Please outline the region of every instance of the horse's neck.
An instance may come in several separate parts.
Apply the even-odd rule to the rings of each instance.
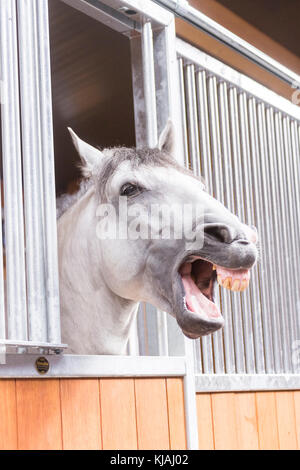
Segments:
[[[58,231],[61,309],[62,333],[62,338],[69,346],[69,352],[81,354],[119,354],[125,352],[129,331],[137,310],[137,303],[121,298],[112,292],[105,283],[104,274],[101,269],[101,252],[96,234],[95,217],[95,209],[93,201],[93,191],[90,190],[58,220]],[[83,344],[82,338],[86,338]]]

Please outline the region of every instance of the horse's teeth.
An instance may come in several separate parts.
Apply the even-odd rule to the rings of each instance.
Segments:
[[[239,291],[240,289],[240,280],[238,280],[236,279],[233,283],[231,289],[233,291]]]
[[[241,286],[240,291],[244,291],[248,286],[249,284],[249,280],[244,280],[241,282]]]
[[[223,287],[229,289],[231,289],[232,278],[231,277],[227,277],[223,283]]]
[[[213,270],[216,270],[217,269],[216,265],[213,265]]]

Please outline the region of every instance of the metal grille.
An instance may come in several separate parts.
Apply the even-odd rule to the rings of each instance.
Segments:
[[[300,241],[299,183],[300,179],[299,130],[300,109],[258,84],[182,41],[177,39],[178,60],[185,141],[185,157],[196,174],[201,174],[205,179],[208,191],[248,224],[257,226],[260,239],[260,259],[252,274],[250,288],[242,294],[220,289],[217,294],[226,323],[223,330],[196,342],[197,374],[228,374],[299,373],[300,365],[294,352],[300,338],[299,309],[300,289],[299,253]]]
[[[9,347],[18,347],[20,352],[32,347],[39,348],[44,352],[53,349],[58,350],[62,347],[60,340],[59,295],[58,288],[55,193],[50,72],[48,25],[48,1],[26,0],[22,1],[2,0],[0,8],[0,49],[2,94],[1,113],[2,143],[2,170],[4,193],[4,243],[5,253],[0,252],[0,344],[4,352]],[[4,277],[3,264],[6,268]],[[5,254],[4,264],[1,260]]]

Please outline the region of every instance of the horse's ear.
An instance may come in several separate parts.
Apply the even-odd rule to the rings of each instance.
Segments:
[[[158,148],[163,151],[172,155],[174,154],[175,146],[175,130],[173,122],[169,118],[165,127],[160,135],[158,143]]]
[[[85,142],[78,137],[72,129],[68,127],[70,133],[75,147],[81,159],[82,163],[82,171],[85,176],[91,176],[96,165],[98,165],[103,155],[101,151]]]

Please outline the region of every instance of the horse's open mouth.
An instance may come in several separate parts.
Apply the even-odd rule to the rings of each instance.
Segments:
[[[214,294],[215,286],[217,282],[222,286],[233,291],[243,291],[248,287],[250,274],[248,269],[230,269],[218,266],[204,259],[193,257],[182,264],[179,269],[179,275],[181,279],[183,290],[184,309],[190,314],[197,317],[200,324],[199,331],[191,331],[190,328],[186,329],[184,324],[181,325],[183,331],[189,338],[196,338],[202,335],[211,333],[223,326],[224,321],[219,307],[215,302]],[[197,320],[195,317],[193,323]]]

